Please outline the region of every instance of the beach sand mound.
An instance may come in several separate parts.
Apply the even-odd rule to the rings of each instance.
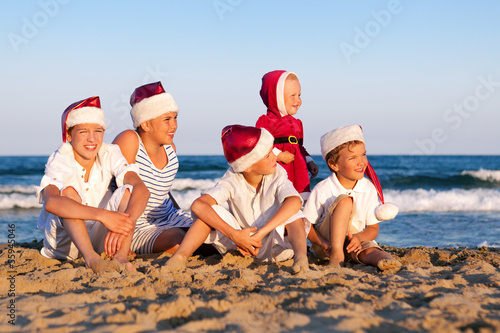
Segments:
[[[309,258],[311,271],[291,275],[292,260],[281,263],[264,264],[232,252],[224,256],[197,256],[190,258],[187,269],[173,273],[162,268],[168,259],[166,255],[139,255],[132,261],[138,272],[108,272],[98,275],[85,268],[83,260],[68,262],[46,259],[39,254],[40,244],[19,244],[15,249],[15,265],[10,265],[7,248],[0,250],[0,311],[0,332],[155,332],[159,331],[196,332],[418,332],[500,332],[500,250],[491,248],[468,249],[460,248],[447,249],[415,248],[406,249],[383,247],[402,263],[402,267],[384,271],[362,265],[355,265],[334,269],[319,261],[311,254]]]

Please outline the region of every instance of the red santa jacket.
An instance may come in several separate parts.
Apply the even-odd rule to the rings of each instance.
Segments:
[[[278,94],[284,95],[284,85],[278,86],[278,82],[283,74],[288,73],[285,71],[274,71],[266,74],[262,79],[262,86],[260,94],[264,103],[267,107],[267,114],[260,117],[256,123],[256,127],[267,129],[275,138],[275,142],[274,146],[282,151],[288,151],[295,155],[295,160],[287,164],[280,163],[288,173],[288,177],[292,182],[299,193],[306,193],[310,192],[310,184],[306,158],[309,154],[303,146],[303,127],[301,121],[290,115],[281,116],[287,112],[279,109],[277,99]]]

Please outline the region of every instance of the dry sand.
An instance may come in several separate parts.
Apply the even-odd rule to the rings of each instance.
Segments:
[[[294,276],[290,274],[292,261],[275,264],[263,264],[236,254],[206,257],[196,256],[190,259],[187,270],[173,274],[161,269],[169,257],[165,255],[137,256],[133,262],[138,272],[113,272],[97,275],[85,268],[82,259],[72,262],[64,262],[43,258],[37,250],[38,244],[22,244],[15,247],[15,274],[8,261],[8,248],[1,249],[0,332],[156,332],[160,331],[197,332],[438,332],[500,332],[500,249],[483,248],[477,249],[385,248],[402,262],[402,268],[383,272],[375,268],[362,265],[353,265],[340,269],[330,269],[313,256],[309,256],[311,271]],[[10,315],[15,315],[15,325],[9,324]]]

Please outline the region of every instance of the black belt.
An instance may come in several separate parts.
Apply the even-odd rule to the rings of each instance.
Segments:
[[[279,137],[274,139],[274,144],[278,144],[287,143],[303,145],[303,139],[301,138],[299,139],[294,136],[290,136],[288,137]]]

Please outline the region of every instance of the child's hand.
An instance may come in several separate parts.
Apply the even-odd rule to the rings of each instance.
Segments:
[[[349,241],[349,243],[346,248],[347,252],[350,253],[354,252],[355,253],[360,250],[361,250],[361,242],[357,234],[353,235],[352,235],[351,231],[348,231],[348,233],[347,237]]]
[[[108,230],[122,235],[126,237],[132,233],[133,233],[135,225],[133,221],[129,218],[129,214],[119,212],[111,211],[106,211],[105,215],[101,222]]]
[[[112,258],[120,249],[122,243],[126,236],[109,231],[108,230],[104,243],[104,248],[107,255]]]
[[[262,243],[250,235],[257,230],[256,226],[251,228],[247,228],[240,230],[236,230],[234,231],[232,239],[236,244],[238,249],[242,255],[248,255],[257,256],[260,247],[262,247]]]
[[[330,243],[328,242],[322,242],[321,245],[322,249],[324,250],[325,254],[327,257],[331,257],[332,253],[332,248]]]
[[[319,171],[319,167],[316,165],[314,161],[311,161],[307,163],[307,165],[308,169],[311,174],[311,178],[312,178],[316,177]]]
[[[295,155],[287,151],[283,151],[277,155],[277,161],[287,164],[293,161],[294,161]]]

